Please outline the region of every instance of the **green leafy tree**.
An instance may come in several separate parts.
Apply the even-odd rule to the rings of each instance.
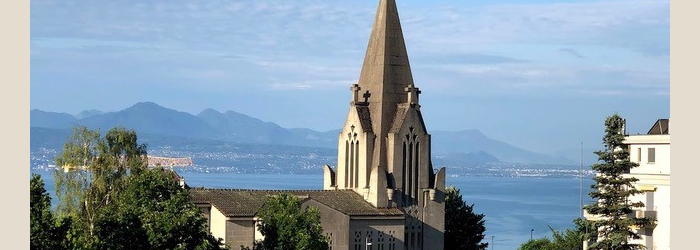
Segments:
[[[213,238],[207,231],[205,218],[201,216],[199,209],[189,201],[188,191],[179,186],[172,171],[159,168],[140,171],[142,172],[128,176],[124,189],[113,204],[107,208],[97,222],[96,231],[97,238],[101,241],[97,244],[99,249],[219,249],[221,243]]]
[[[552,233],[552,241],[546,237],[539,239],[530,240],[524,243],[520,246],[519,250],[583,250],[583,243],[584,239],[590,239],[595,233],[595,229],[588,221],[578,218],[573,221],[575,226],[575,229],[567,229],[563,231],[558,231],[551,227],[549,227]]]
[[[581,231],[577,229],[567,229],[563,231],[557,231],[550,227],[552,233],[553,239],[549,249],[554,250],[564,249],[569,250],[583,250],[583,241],[585,237],[585,232]]]
[[[518,249],[519,250],[553,250],[552,245],[553,247],[553,245],[552,241],[545,237],[545,238],[536,239],[530,240],[522,244]],[[562,249],[558,249],[556,250],[560,250]]]
[[[73,233],[71,238],[75,245],[87,248],[95,247],[98,242],[94,236],[96,224],[102,210],[113,202],[124,186],[128,170],[137,173],[146,167],[146,145],[137,145],[137,136],[135,131],[119,127],[114,128],[108,131],[104,138],[100,138],[100,132],[91,130],[83,126],[73,127],[73,133],[70,139],[65,143],[63,153],[56,158],[57,166],[63,167],[69,171],[54,170],[57,197],[59,198],[58,210],[59,216],[68,217],[72,223]],[[84,235],[78,232],[87,232]]]
[[[30,249],[59,249],[63,247],[62,243],[65,236],[60,227],[56,225],[56,222],[51,211],[50,197],[48,193],[45,189],[44,183],[40,175],[36,174],[32,174],[30,181]]]
[[[629,154],[627,145],[623,144],[624,138],[623,130],[626,122],[617,113],[605,119],[605,133],[603,138],[604,150],[595,152],[599,157],[599,163],[592,165],[592,169],[598,172],[595,178],[595,182],[592,186],[593,190],[589,194],[591,198],[597,199],[596,203],[584,206],[588,213],[600,216],[600,219],[592,222],[598,233],[598,240],[590,245],[590,249],[618,250],[643,249],[642,245],[629,243],[631,239],[640,239],[639,235],[632,229],[633,226],[643,227],[653,222],[647,218],[636,218],[631,214],[634,208],[639,208],[645,205],[641,202],[630,202],[630,197],[643,192],[636,189],[633,184],[639,179],[622,175],[639,165],[629,160]]]
[[[221,242],[208,233],[205,220],[196,206],[190,202],[188,192],[179,186],[172,171],[160,168],[147,169],[146,146],[138,143],[136,132],[119,127],[109,130],[102,139],[99,132],[82,127],[76,127],[72,136],[64,146],[64,151],[56,160],[58,166],[72,166],[73,171],[55,171],[57,195],[59,199],[59,214],[69,227],[65,237],[72,249],[220,249]]]
[[[481,214],[476,214],[473,210],[474,204],[470,205],[466,205],[459,190],[453,186],[449,186],[446,190],[445,207],[445,249],[483,250],[487,249],[489,243],[481,243],[485,236],[484,233],[486,229],[484,225],[485,223],[484,219],[485,215]]]
[[[320,222],[320,212],[315,207],[308,207],[302,211],[301,203],[296,197],[285,194],[268,197],[264,205],[257,214],[262,222],[259,230],[265,238],[260,242],[256,242],[254,249],[275,250],[324,250],[328,249],[328,240],[323,234]]]
[[[520,246],[519,250],[583,250],[583,245],[584,233],[578,230],[572,229],[567,229],[563,231],[558,231],[550,227],[552,234],[552,240],[546,237],[543,238],[530,240],[524,243]]]
[[[64,145],[62,154],[56,158],[56,162],[57,166],[76,170],[74,171],[63,171],[59,168],[54,172],[56,196],[58,198],[57,211],[58,216],[79,218],[84,205],[83,201],[86,192],[90,186],[90,176],[89,172],[81,170],[93,164],[98,155],[98,145],[101,141],[99,132],[90,130],[85,127],[74,127],[71,137]]]

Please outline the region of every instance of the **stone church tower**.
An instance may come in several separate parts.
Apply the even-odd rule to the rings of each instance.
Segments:
[[[443,249],[444,239],[444,214],[445,168],[435,172],[431,162],[431,137],[425,126],[420,109],[419,98],[420,90],[414,85],[395,0],[380,0],[358,83],[352,86],[350,108],[346,121],[339,135],[338,148],[338,162],[335,171],[327,165],[324,170],[324,190],[353,190],[374,206],[378,208],[399,208],[405,215],[404,246],[405,250],[424,249]]]

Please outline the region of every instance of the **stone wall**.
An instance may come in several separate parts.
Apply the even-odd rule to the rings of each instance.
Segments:
[[[255,223],[253,218],[231,218],[226,223],[226,244],[232,249],[240,249],[241,246],[249,247],[252,248],[255,240]]]
[[[349,241],[349,247],[342,249],[361,250],[369,249],[378,250],[404,250],[404,220],[401,216],[391,219],[384,217],[352,217],[350,221],[350,229],[348,233]],[[366,246],[367,243],[371,243],[371,246]]]

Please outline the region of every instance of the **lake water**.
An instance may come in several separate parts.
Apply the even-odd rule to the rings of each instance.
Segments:
[[[490,244],[493,236],[493,249],[504,250],[515,250],[523,243],[530,239],[530,233],[533,228],[533,238],[551,237],[549,226],[557,230],[562,230],[573,227],[573,220],[580,215],[579,180],[574,178],[545,178],[527,177],[521,178],[499,177],[477,177],[471,176],[451,177],[446,178],[447,186],[452,185],[460,189],[464,199],[469,205],[475,204],[474,209],[476,213],[485,214],[486,236],[484,240]],[[256,189],[322,189],[323,180],[322,175],[281,175],[257,174],[212,173],[177,171],[191,187]],[[41,174],[47,184],[46,189],[53,195],[54,191],[53,178],[50,172],[44,171],[31,171],[29,172]],[[593,181],[588,178],[584,178],[584,198],[586,202],[590,200],[587,196],[588,190]]]

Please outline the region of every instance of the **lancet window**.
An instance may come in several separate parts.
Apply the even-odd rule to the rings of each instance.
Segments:
[[[402,146],[402,174],[403,180],[400,188],[403,190],[403,203],[405,207],[418,204],[419,192],[420,162],[420,143],[418,140],[418,136],[414,132],[414,127],[409,127],[409,133],[405,135],[405,139]]]
[[[345,187],[350,188],[355,188],[359,187],[359,183],[360,151],[360,142],[357,137],[358,135],[354,130],[355,126],[351,124],[351,131],[347,135],[345,146]]]

